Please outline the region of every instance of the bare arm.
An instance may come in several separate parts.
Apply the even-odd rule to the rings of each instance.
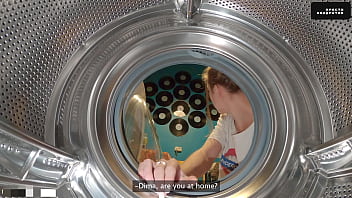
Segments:
[[[210,138],[208,138],[204,145],[198,150],[189,156],[185,162],[180,166],[176,159],[172,159],[167,161],[163,160],[166,164],[160,163],[155,163],[152,159],[147,159],[140,163],[138,168],[138,172],[141,177],[146,180],[153,181],[160,181],[164,180],[173,181],[183,180],[192,181],[196,181],[198,177],[202,175],[209,170],[213,162],[216,158],[220,152],[222,148],[221,144],[217,140]]]
[[[181,166],[181,168],[185,175],[190,175],[194,176],[199,177],[209,170],[212,164],[217,157],[218,155],[221,151],[222,147],[220,143],[216,140],[211,138],[208,138],[204,145],[199,149],[189,156],[186,160]]]

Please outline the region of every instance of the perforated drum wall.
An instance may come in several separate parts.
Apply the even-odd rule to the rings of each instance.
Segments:
[[[41,140],[44,140],[44,129],[45,119],[48,103],[55,81],[68,60],[79,46],[91,35],[104,25],[119,17],[140,9],[164,3],[164,0],[136,0],[132,1],[126,0],[107,0],[109,1],[89,0],[85,1],[75,0],[54,1],[50,0],[6,0],[0,2],[0,59],[0,119],[8,122],[20,128],[29,135]]]
[[[101,27],[113,20],[130,12],[147,7],[162,4],[165,0],[133,1],[75,1],[25,1],[20,0],[16,1],[2,1],[0,11],[1,22],[0,27],[0,52],[1,56],[0,77],[0,118],[9,122],[23,129],[31,135],[43,140],[44,126],[44,118],[52,87],[63,66],[73,53],[87,38]],[[316,73],[325,91],[330,107],[333,125],[336,131],[351,125],[352,87],[351,73],[352,69],[352,35],[352,26],[350,20],[331,21],[327,20],[310,20],[310,1],[256,1],[234,0],[230,1],[216,0],[209,0],[208,3],[225,7],[241,12],[260,21],[270,27],[285,38],[303,57]]]
[[[146,0],[5,0],[0,2],[0,134],[0,170],[0,180],[11,183],[33,182],[40,185],[50,184],[54,187],[70,185],[69,191],[93,197],[135,195],[129,187],[131,180],[139,177],[136,170],[137,163],[129,154],[124,139],[122,118],[124,102],[133,86],[145,73],[169,63],[177,64],[184,59],[190,63],[196,59],[202,65],[213,64],[242,82],[250,97],[255,111],[257,132],[250,156],[228,181],[223,182],[219,198],[236,192],[273,197],[306,197],[323,197],[350,197],[352,141],[351,133],[342,136],[352,125],[352,27],[351,20],[311,20],[310,8],[312,1],[290,0],[277,1],[223,0],[203,0],[197,13],[200,0]],[[114,120],[117,125],[117,131],[110,128]],[[35,141],[21,133],[27,134],[39,140]],[[52,172],[58,173],[56,178],[52,178]],[[55,146],[50,148],[44,141]],[[77,183],[78,189],[70,188]],[[20,128],[19,132],[11,127]],[[113,111],[114,107],[122,111]],[[194,54],[189,51],[205,55]]]
[[[209,0],[208,3],[236,10],[244,14],[257,20],[271,28],[284,38],[287,42],[291,44],[314,71],[320,82],[330,106],[330,111],[335,132],[339,132],[340,130],[352,125],[352,62],[352,25],[351,20],[311,20],[311,1],[297,0],[284,0],[280,1],[270,0],[261,1],[239,0]]]

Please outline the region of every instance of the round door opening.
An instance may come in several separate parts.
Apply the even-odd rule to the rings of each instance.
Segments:
[[[236,96],[241,97],[240,104],[235,103],[238,100],[230,101],[226,100],[226,105],[221,100],[217,102],[217,106],[221,108],[221,112],[223,115],[221,123],[228,123],[218,131],[225,136],[213,137],[220,143],[229,138],[236,139],[229,142],[225,152],[217,157],[212,165],[212,169],[208,171],[198,178],[200,182],[208,182],[217,181],[219,177],[219,171],[223,171],[220,175],[224,176],[231,172],[245,158],[251,147],[254,136],[254,115],[249,101],[245,95],[235,83],[230,83],[230,78],[211,67],[207,67],[196,64],[180,64],[166,67],[155,72],[146,78],[137,86],[129,100],[125,110],[122,124],[124,127],[124,136],[130,151],[136,161],[141,162],[146,159],[151,159],[156,161],[162,158],[167,159],[174,158],[178,160],[181,165],[191,154],[201,148],[216,125],[220,116],[220,112],[215,108],[213,103],[209,96],[208,89],[203,80],[208,79],[212,82],[225,89],[225,94],[235,94],[231,98]],[[244,119],[244,129],[240,130],[236,129],[235,124],[241,126],[240,120],[236,122],[232,115],[239,117],[238,119]],[[178,99],[177,95],[182,95],[187,92],[180,92],[179,85],[189,93],[184,97]],[[161,94],[170,99],[159,100]],[[238,133],[243,131],[247,133],[245,135]],[[224,96],[223,89],[220,97]],[[267,133],[264,137],[271,137]],[[235,151],[235,143],[238,151]],[[183,81],[177,79],[188,79]],[[163,86],[166,84],[174,86]],[[115,113],[120,109],[116,108]],[[233,113],[227,109],[232,109]],[[120,122],[116,118],[115,122]],[[263,152],[262,154],[257,156],[264,156]],[[268,141],[262,138],[264,142]],[[243,105],[247,105],[246,109]],[[168,101],[166,106],[165,101]],[[259,150],[266,150],[262,148]]]
[[[232,147],[228,147],[215,160],[211,170],[200,176],[198,181],[202,183],[213,183],[220,184],[217,188],[206,191],[182,192],[186,189],[177,192],[183,195],[206,195],[218,193],[223,190],[240,186],[243,181],[252,179],[257,170],[261,168],[269,152],[270,144],[273,138],[269,103],[262,89],[256,79],[237,62],[210,50],[192,48],[190,49],[177,49],[155,55],[130,71],[130,75],[126,77],[120,82],[126,86],[121,86],[116,97],[114,116],[114,122],[117,144],[123,147],[124,155],[134,166],[138,168],[138,163],[147,158],[157,161],[163,158],[175,158],[182,164],[191,154],[201,148],[216,125],[221,112],[225,115],[231,113],[227,110],[239,104],[232,104],[227,101],[224,105],[218,98],[207,91],[207,84],[203,81],[207,70],[216,71],[214,78],[222,83],[221,87],[233,87],[232,83],[242,92],[246,99],[253,119],[244,129],[250,128],[249,135],[236,144],[245,143],[244,151],[239,150],[237,155]],[[234,119],[228,116],[226,121],[230,127],[228,136],[233,136],[236,132]],[[223,142],[222,139],[227,140],[227,137],[219,137],[218,142]],[[228,78],[218,79],[221,73]],[[238,108],[244,109],[243,103]],[[218,101],[215,105],[211,99]],[[236,115],[241,118],[246,115]],[[143,189],[147,191],[156,189]],[[220,112],[215,107],[221,108]],[[231,90],[235,92],[239,90]]]
[[[235,154],[229,148],[217,159],[219,166],[229,164],[230,169],[237,167],[223,178],[214,178],[210,172],[200,181],[219,182],[217,191],[199,191],[175,192],[181,196],[197,195],[228,196],[232,195],[245,197],[274,192],[265,190],[275,183],[300,188],[308,182],[309,171],[304,168],[300,156],[305,153],[307,145],[316,145],[320,143],[326,126],[320,108],[325,107],[318,101],[319,91],[314,89],[316,83],[307,71],[302,70],[304,63],[284,41],[274,33],[257,23],[234,13],[230,15],[220,15],[221,7],[203,7],[203,11],[193,19],[192,23],[182,20],[173,8],[168,7],[129,16],[109,25],[97,33],[71,61],[74,66],[68,69],[69,76],[64,76],[57,89],[62,96],[53,107],[60,109],[55,125],[58,133],[63,137],[62,147],[68,150],[73,150],[83,159],[90,170],[86,174],[92,178],[89,188],[96,193],[109,194],[143,195],[154,189],[148,189],[144,192],[134,191],[131,181],[139,181],[138,162],[145,158],[150,158],[156,161],[168,155],[184,162],[190,154],[201,147],[221,114],[226,113],[231,107],[212,94],[216,88],[207,89],[208,84],[204,83],[200,75],[206,67],[210,67],[224,74],[239,87],[248,100],[253,113],[253,136],[241,163],[231,164],[224,158]],[[90,187],[99,184],[102,191],[97,192]],[[219,20],[228,25],[224,26],[217,25]],[[286,191],[293,194],[301,192]],[[96,182],[103,178],[105,182]]]

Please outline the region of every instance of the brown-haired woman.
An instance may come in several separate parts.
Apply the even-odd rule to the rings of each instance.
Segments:
[[[229,78],[224,74],[208,66],[204,71],[202,77],[206,87],[207,94],[217,110],[221,115],[216,126],[202,147],[189,156],[181,166],[175,159],[164,161],[156,162],[147,159],[140,164],[138,170],[141,177],[149,181],[160,180],[185,180],[194,179],[202,175],[208,171],[217,157],[221,154],[220,169],[219,176],[221,177],[227,174],[237,167],[240,162],[244,159],[249,150],[254,132],[253,115],[252,109],[249,101],[244,92]]]

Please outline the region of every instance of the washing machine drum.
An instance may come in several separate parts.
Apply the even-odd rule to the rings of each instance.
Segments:
[[[224,73],[236,83],[249,98],[254,114],[254,135],[248,155],[232,173],[215,183],[217,188],[209,191],[193,190],[173,193],[178,196],[252,197],[351,197],[351,146],[352,60],[351,49],[352,27],[349,20],[318,20],[310,18],[313,4],[307,1],[227,1],[217,0],[201,1],[141,1],[137,0],[129,1],[5,1],[0,8],[1,23],[0,28],[1,73],[0,106],[0,183],[3,189],[35,187],[55,189],[58,196],[73,197],[140,197],[156,195],[152,189],[136,190],[134,185],[140,181],[137,172],[141,151],[151,142],[155,151],[147,154],[156,160],[160,159],[160,148],[153,121],[145,102],[145,94],[142,83],[151,74],[169,66],[184,64],[210,66]],[[350,4],[321,4],[336,9],[346,8]],[[144,86],[148,95],[156,93],[158,86]],[[149,130],[148,137],[143,136],[145,127]],[[162,115],[172,117],[171,113]]]

